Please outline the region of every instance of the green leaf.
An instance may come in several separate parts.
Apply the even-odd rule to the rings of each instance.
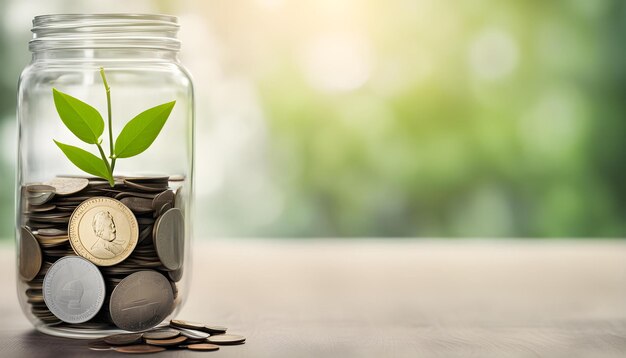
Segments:
[[[166,103],[156,106],[141,113],[128,122],[122,130],[116,140],[115,145],[115,154],[116,158],[128,158],[139,154],[146,150],[153,142],[157,137],[169,116],[174,106],[176,101]]]
[[[56,144],[64,153],[70,161],[80,169],[88,173],[105,179],[111,182],[112,179],[103,160],[92,154],[80,148],[58,142],[59,141],[53,140]]]
[[[55,106],[60,117],[63,122],[71,132],[84,142],[91,144],[96,144],[103,132],[104,128],[104,120],[98,111],[88,104],[80,100],[65,93],[59,91],[53,88],[53,94]]]

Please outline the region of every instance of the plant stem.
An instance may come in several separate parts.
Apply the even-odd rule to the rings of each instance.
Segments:
[[[104,88],[107,94],[107,113],[109,121],[109,158],[111,158],[111,163],[110,167],[111,173],[111,177],[113,177],[113,169],[115,169],[115,158],[113,155],[113,122],[111,114],[111,87],[109,87],[109,83],[107,82],[107,78],[104,72],[104,67],[100,67],[100,75],[104,84]]]
[[[114,181],[111,168],[104,152],[100,143],[96,143],[98,149],[100,153],[101,157],[105,164],[109,173],[109,178],[107,178],[111,187],[114,187]]]
[[[110,147],[109,158],[111,158],[111,163],[110,165],[104,154],[104,152],[98,143],[98,147],[109,171],[111,179],[112,181],[113,175],[113,171],[115,167],[115,163],[116,159],[114,156],[114,147],[112,129],[112,116],[111,103],[110,90],[103,67],[100,67],[100,72],[106,92],[107,104],[108,123],[109,141]],[[112,187],[115,183],[110,183]]]

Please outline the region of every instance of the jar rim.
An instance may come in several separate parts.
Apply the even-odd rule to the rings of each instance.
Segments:
[[[128,13],[100,13],[90,14],[68,13],[64,13],[60,14],[47,14],[35,16],[33,20],[33,33],[37,28],[44,27],[48,27],[57,26],[69,21],[94,20],[125,20],[131,22],[144,22],[148,21],[161,23],[165,25],[169,24],[178,26],[178,17],[172,15],[158,14]]]
[[[29,49],[33,52],[55,49],[115,48],[148,48],[178,51],[180,47],[180,42],[177,38],[177,33],[180,27],[177,16],[156,14],[120,13],[104,13],[100,14],[58,14],[38,15],[33,19],[32,38],[29,43]]]

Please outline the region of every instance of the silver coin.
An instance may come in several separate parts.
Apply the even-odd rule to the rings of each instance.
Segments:
[[[161,329],[157,329],[149,331],[143,333],[143,338],[146,339],[169,339],[174,338],[180,335],[181,334],[180,330],[175,329],[171,328],[159,328]]]
[[[130,331],[141,331],[149,329],[162,322],[173,311],[173,294],[171,286],[168,280],[161,273],[151,270],[136,272],[126,277],[116,286],[111,295],[109,307],[111,318],[117,327]]]
[[[89,180],[84,178],[58,177],[44,184],[54,187],[56,195],[62,195],[60,196],[74,194],[81,191],[87,187],[89,183]]]
[[[184,257],[184,220],[181,209],[172,208],[158,218],[154,226],[154,232],[153,236],[154,244],[157,254],[163,265],[169,270],[177,270],[182,266]]]
[[[52,314],[62,321],[69,323],[80,323],[85,322],[94,317],[101,308],[105,298],[105,284],[102,275],[96,266],[87,260],[77,256],[65,256],[55,262],[45,275],[43,282],[43,294],[45,303]]]
[[[200,340],[208,338],[210,335],[209,333],[185,328],[177,328],[180,332],[180,334],[190,339],[200,339]]]
[[[31,192],[28,197],[27,199],[29,204],[32,205],[42,205],[44,204],[53,198],[55,194],[53,187],[52,190],[46,191]]]

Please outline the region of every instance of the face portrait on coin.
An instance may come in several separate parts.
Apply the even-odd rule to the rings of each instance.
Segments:
[[[117,236],[116,233],[116,226],[114,218],[109,211],[104,210],[96,213],[92,220],[92,225],[93,233],[97,239],[91,247],[92,252],[95,256],[104,257],[112,257],[119,254],[124,248],[122,244],[116,241]]]
[[[137,220],[131,210],[118,200],[106,197],[93,197],[84,201],[73,211],[68,224],[68,234],[70,243],[74,252],[100,266],[109,266],[117,264],[125,259],[130,255],[137,243],[139,233]]]
[[[100,259],[111,259],[117,257],[124,251],[128,244],[129,237],[131,236],[130,229],[127,218],[114,208],[103,206],[98,207],[93,207],[89,210],[86,210],[79,223],[78,228],[81,243],[89,252],[93,256]]]

